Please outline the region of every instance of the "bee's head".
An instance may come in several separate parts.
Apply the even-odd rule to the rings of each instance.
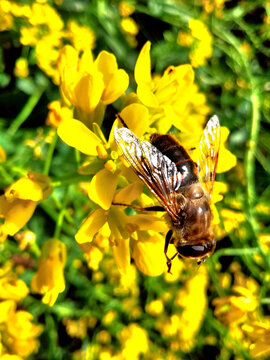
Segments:
[[[213,235],[208,236],[208,237],[200,239],[196,242],[191,244],[187,244],[180,246],[176,247],[178,252],[180,256],[187,258],[197,259],[198,263],[199,264],[212,254],[215,249],[216,245],[216,243],[215,239]]]

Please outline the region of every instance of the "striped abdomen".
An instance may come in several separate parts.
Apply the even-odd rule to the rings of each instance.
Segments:
[[[168,157],[171,161],[175,163],[177,169],[183,176],[182,183],[181,181],[181,186],[183,186],[198,182],[197,169],[196,164],[192,160],[186,151],[183,146],[180,145],[172,136],[168,135],[161,135],[156,133],[151,135],[150,140],[151,144],[157,148],[161,153]]]

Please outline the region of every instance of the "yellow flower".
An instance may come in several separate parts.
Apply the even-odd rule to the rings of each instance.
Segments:
[[[89,268],[90,268],[95,271],[96,271],[99,269],[99,265],[103,258],[103,253],[97,246],[93,246],[88,243],[89,244],[84,244],[80,245],[80,248],[83,250],[85,259],[86,259]]]
[[[5,31],[10,30],[13,26],[14,21],[13,20],[12,16],[10,14],[3,12],[1,8],[0,9],[0,31]]]
[[[148,342],[149,342],[147,332],[142,328],[138,324],[132,323],[126,327],[120,332],[119,336],[122,346],[122,356],[126,359],[133,360],[137,360],[140,358],[140,354],[144,354],[147,353],[149,347]]]
[[[28,76],[29,74],[28,63],[26,59],[24,58],[18,58],[16,61],[14,72],[15,76],[22,78],[24,78]]]
[[[227,234],[228,233],[229,233],[235,229],[239,229],[241,223],[243,223],[246,219],[246,217],[243,212],[236,211],[224,208],[225,209],[221,209],[220,214],[222,216],[224,228]]]
[[[17,302],[21,301],[24,298],[28,295],[29,291],[27,286],[23,280],[19,279],[16,278],[15,274],[12,274],[7,276],[0,278],[0,299],[5,300],[13,300]]]
[[[4,323],[8,321],[12,313],[15,312],[16,306],[16,302],[13,300],[6,300],[0,302],[0,324]]]
[[[53,305],[57,299],[59,293],[63,292],[65,288],[64,269],[66,261],[66,248],[64,243],[59,240],[55,239],[50,239],[44,243],[42,248],[42,252],[39,260],[38,271],[32,278],[31,287],[34,291],[44,295],[41,301],[51,306]]]
[[[32,5],[32,10],[31,15],[29,18],[29,23],[34,26],[41,25],[46,25],[52,31],[58,31],[62,29],[64,25],[63,21],[60,16],[55,9],[48,4],[40,4],[36,2]]]
[[[91,29],[90,28],[86,26],[82,26],[78,25],[75,21],[69,21],[67,27],[67,35],[66,33],[67,38],[69,38],[72,44],[77,51],[83,51],[87,49],[93,49],[95,45],[95,35]]]
[[[85,316],[77,320],[73,320],[68,318],[63,319],[63,324],[65,325],[66,329],[67,332],[70,337],[84,338],[86,336],[87,330],[88,320]]]
[[[160,299],[156,299],[158,300],[154,300],[147,304],[145,308],[146,312],[153,316],[158,316],[163,313],[164,309],[163,301]]]
[[[11,350],[13,354],[19,355],[23,357],[28,357],[32,353],[37,351],[39,343],[36,339],[42,331],[42,325],[36,325],[32,323],[33,317],[30,313],[21,310],[14,313],[10,316],[9,320],[6,324],[5,329],[3,336],[3,343]]]
[[[119,11],[121,16],[126,17],[132,14],[134,11],[135,10],[133,6],[127,2],[125,1],[121,1],[118,6],[119,6]]]
[[[252,344],[249,346],[250,352],[251,357],[256,359],[257,358],[265,358],[269,356],[270,354],[270,323],[268,322],[250,322],[252,323],[247,323],[243,325],[242,324],[242,329],[249,339],[251,340]]]
[[[181,326],[179,327],[178,336],[180,342],[180,346],[183,351],[190,351],[194,343],[194,339],[204,318],[205,312],[207,305],[207,298],[206,293],[208,282],[208,276],[206,267],[201,266],[197,273],[197,274],[186,282],[184,289],[179,290],[175,300],[175,305],[179,306],[183,308],[179,319]]]
[[[232,167],[236,166],[237,160],[236,156],[233,154],[227,149],[226,150],[225,144],[229,135],[229,129],[223,126],[221,128],[221,139],[219,155],[218,163],[217,168],[217,173],[221,173],[229,171]]]
[[[194,137],[194,124],[196,124],[196,132],[201,133],[203,124],[205,120],[206,115],[209,111],[205,104],[206,100],[203,94],[198,93],[198,88],[194,83],[194,72],[191,65],[187,64],[174,67],[170,66],[164,72],[162,77],[151,77],[150,42],[147,42],[143,47],[138,57],[134,71],[135,80],[137,84],[137,94],[140,101],[149,108],[151,121],[159,132],[163,133],[167,133],[171,127],[173,125],[182,132],[190,132]]]
[[[219,320],[225,324],[232,324],[241,322],[244,318],[247,313],[253,313],[257,309],[258,305],[258,299],[251,290],[242,286],[236,285],[231,288],[236,293],[239,295],[234,295],[217,298],[213,300],[213,304],[215,307],[214,315],[218,317]]]
[[[94,116],[94,111],[101,111],[100,107],[111,103],[118,99],[127,88],[129,81],[128,76],[124,70],[118,68],[117,62],[114,55],[105,51],[100,53],[94,62],[90,51],[85,51],[80,59],[77,52],[69,46],[65,46],[61,53],[59,60],[59,66],[61,82],[61,91],[65,99],[75,107],[75,113],[78,118],[83,121],[89,126],[93,120],[98,123],[102,122]],[[101,114],[103,116],[103,110]]]
[[[23,177],[8,187],[3,195],[0,196],[0,216],[5,219],[1,227],[1,232],[0,236],[4,240],[7,235],[13,235],[21,229],[29,220],[33,214],[34,211],[39,202],[49,196],[52,190],[50,186],[49,187],[50,178],[42,174],[30,172],[27,176]]]
[[[134,36],[138,34],[139,30],[138,26],[135,21],[131,18],[130,17],[126,17],[121,20],[121,26],[122,30],[128,34],[132,35]]]
[[[206,64],[206,60],[212,56],[212,36],[209,31],[205,24],[199,20],[195,19],[190,19],[189,24],[189,29],[190,27],[192,37],[195,39],[192,50],[189,54],[192,66],[197,67]]]
[[[60,124],[63,121],[67,119],[72,119],[72,110],[67,107],[61,105],[60,101],[56,100],[48,104],[48,106],[49,112],[46,121],[46,125],[48,125],[57,128]]]

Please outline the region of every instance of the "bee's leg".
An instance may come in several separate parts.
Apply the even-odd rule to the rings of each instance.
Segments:
[[[123,206],[129,207],[137,211],[142,211],[140,212],[147,211],[160,211],[165,212],[165,209],[163,207],[159,206],[153,206],[147,207],[143,208],[145,207],[141,207],[134,205],[127,204],[121,203],[114,203],[113,201],[112,205]]]
[[[172,265],[171,263],[172,261],[178,253],[177,253],[171,258],[168,257],[167,254],[168,247],[171,242],[172,238],[173,231],[171,230],[170,229],[166,235],[165,242],[164,253],[166,257],[167,261],[168,271],[168,273],[171,273],[171,265]]]

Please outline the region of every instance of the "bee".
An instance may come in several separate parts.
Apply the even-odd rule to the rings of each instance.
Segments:
[[[213,116],[206,125],[200,141],[200,158],[197,163],[192,160],[187,151],[173,136],[154,133],[150,137],[150,142],[140,140],[127,127],[123,120],[119,117],[125,127],[119,128],[115,127],[114,135],[117,144],[121,149],[124,157],[138,176],[158,200],[162,207],[154,207],[151,209],[166,211],[165,216],[169,229],[165,241],[164,252],[167,260],[168,272],[170,272],[172,261],[177,255],[186,258],[196,259],[199,264],[211,255],[215,249],[216,243],[211,224],[212,216],[210,205],[217,166],[220,143],[220,124],[217,116]],[[177,252],[173,257],[169,258],[167,252],[169,244],[174,244]]]

